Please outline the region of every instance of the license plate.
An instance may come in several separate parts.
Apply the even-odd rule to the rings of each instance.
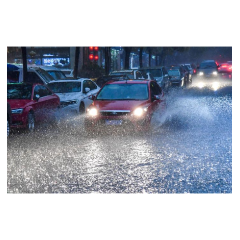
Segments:
[[[105,124],[108,125],[121,125],[122,124],[122,120],[105,120]]]

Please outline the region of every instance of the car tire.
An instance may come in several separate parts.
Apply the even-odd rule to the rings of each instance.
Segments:
[[[85,106],[83,102],[81,102],[79,108],[79,114],[81,115],[85,113]]]
[[[7,138],[9,136],[10,132],[10,127],[8,119],[7,120]]]
[[[28,117],[27,122],[28,120],[27,125],[27,129],[29,132],[33,132],[35,128],[35,120],[34,113],[33,112],[29,112],[28,115]]]

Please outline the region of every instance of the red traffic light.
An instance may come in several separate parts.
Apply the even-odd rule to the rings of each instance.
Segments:
[[[98,47],[94,47],[94,50],[97,51],[98,51]]]
[[[98,60],[99,59],[98,55],[95,55],[94,58],[94,60]]]
[[[90,54],[89,57],[90,60],[93,60],[94,59],[94,55],[92,54]]]
[[[92,46],[88,48],[90,49],[88,50],[93,51],[93,48],[95,47]]]

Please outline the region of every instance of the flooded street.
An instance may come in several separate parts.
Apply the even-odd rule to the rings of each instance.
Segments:
[[[232,193],[232,91],[231,86],[216,91],[191,89],[178,89],[167,94],[167,113],[161,118],[156,114],[152,120],[152,127],[149,133],[138,133],[134,134],[126,131],[115,131],[115,129],[97,134],[88,134],[84,131],[83,118],[75,113],[67,117],[59,113],[59,124],[54,126],[50,125],[37,126],[36,131],[31,134],[23,131],[12,133],[8,139],[7,160],[7,193],[90,193],[94,192],[103,193]]]

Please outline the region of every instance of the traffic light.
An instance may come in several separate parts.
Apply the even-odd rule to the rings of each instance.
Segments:
[[[93,46],[89,47],[89,60],[92,61],[98,61],[99,57],[98,56],[98,47],[91,47]]]

